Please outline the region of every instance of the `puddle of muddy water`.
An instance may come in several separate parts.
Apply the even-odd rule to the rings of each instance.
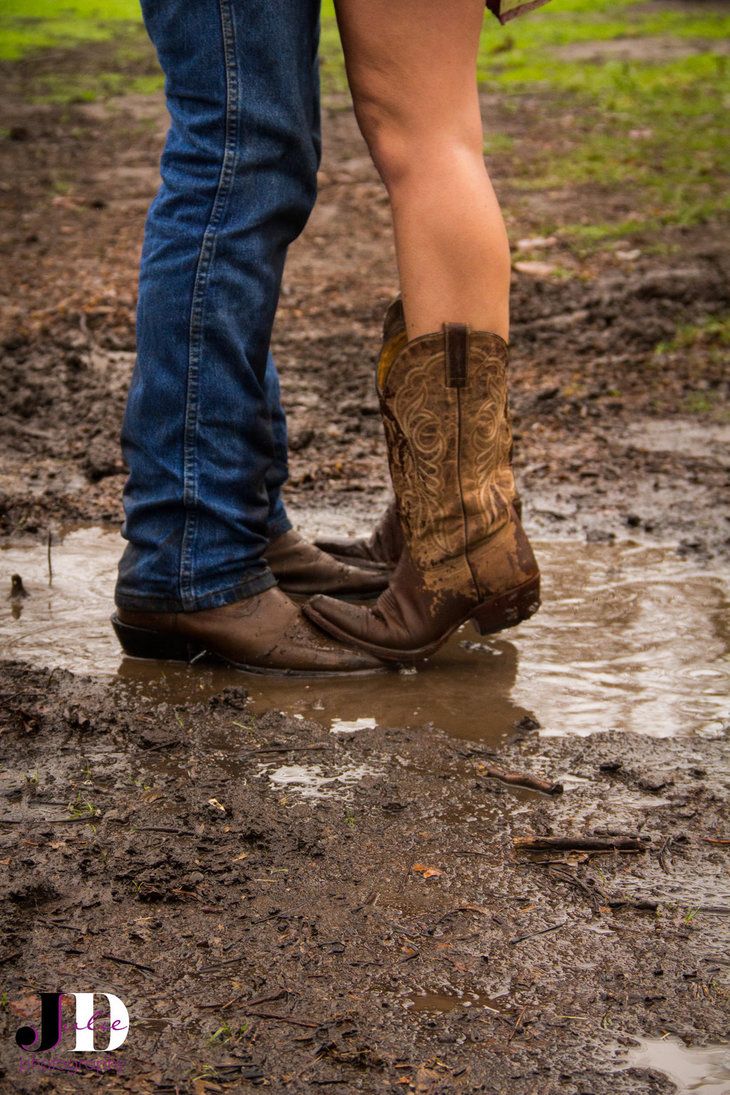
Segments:
[[[90,528],[70,532],[53,550],[53,584],[48,583],[46,545],[5,548],[0,553],[0,632],[2,656],[87,674],[124,678],[155,699],[179,703],[200,702],[227,685],[247,688],[254,711],[273,708],[320,722],[336,733],[349,734],[374,725],[416,726],[431,723],[459,737],[497,743],[525,716],[537,718],[544,734],[583,734],[614,729],[664,736],[685,732],[720,733],[727,716],[729,631],[724,577],[661,547],[556,541],[537,544],[543,572],[543,608],[532,620],[493,639],[481,640],[467,624],[423,670],[394,672],[364,680],[313,681],[258,677],[217,666],[188,666],[123,659],[109,624],[116,565],[121,543],[117,534]],[[7,599],[13,573],[20,573],[30,596],[21,600]]]
[[[659,1038],[640,1038],[638,1047],[629,1050],[627,1061],[629,1067],[653,1069],[663,1073],[675,1084],[678,1095],[727,1095],[730,1090],[730,1044],[700,1047],[688,1047],[676,1037]]]

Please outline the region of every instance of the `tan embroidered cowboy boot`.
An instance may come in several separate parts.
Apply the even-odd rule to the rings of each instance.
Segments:
[[[512,441],[507,402],[508,345],[496,334],[472,331],[462,324],[446,324],[442,332],[423,336],[408,343],[390,360],[384,355],[378,368],[378,386],[394,490],[406,545],[388,588],[371,609],[344,605],[325,597],[314,597],[305,607],[305,614],[330,634],[388,661],[413,662],[431,655],[463,623],[471,619],[483,635],[512,626],[532,615],[539,606],[539,569],[515,508],[515,490],[511,462]]]
[[[319,539],[314,542],[316,546],[339,560],[360,567],[388,570],[397,565],[404,545],[404,541],[395,501],[391,501],[369,538],[345,539]],[[386,312],[383,325],[383,339],[378,369],[387,369],[407,343],[405,319],[402,301],[399,295],[391,303]],[[522,510],[520,497],[515,493],[513,504],[521,520]]]

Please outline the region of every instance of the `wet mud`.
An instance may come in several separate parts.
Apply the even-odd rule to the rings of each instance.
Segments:
[[[617,545],[556,540],[534,542],[541,564],[544,606],[534,619],[511,632],[483,640],[468,624],[453,637],[425,671],[407,670],[363,681],[333,680],[324,691],[314,683],[253,676],[245,682],[253,709],[260,713],[273,707],[295,717],[312,719],[342,734],[385,725],[418,726],[427,722],[458,737],[499,744],[520,719],[538,716],[542,734],[586,734],[616,729],[661,736],[694,732],[719,733],[728,714],[730,630],[727,577],[722,566],[712,567],[672,550],[626,542]],[[21,574],[28,597],[0,597],[0,642],[6,655],[36,665],[126,679],[151,696],[179,704],[203,700],[240,679],[238,672],[213,664],[188,667],[122,658],[109,621],[117,563],[122,543],[117,533],[86,527],[52,543],[50,582],[48,545],[0,547],[0,579],[9,591],[12,574]],[[298,523],[312,538],[325,530],[318,514],[301,511]]]
[[[5,922],[2,956],[9,1001],[3,1015],[4,1082],[17,1091],[73,1090],[74,1078],[20,1075],[12,1030],[34,1014],[40,985],[113,992],[125,1001],[132,1017],[130,1037],[114,1057],[121,1072],[97,1082],[126,1091],[238,1090],[262,1082],[278,1090],[390,1090],[516,1092],[672,1092],[680,1046],[692,1045],[692,1077],[715,1082],[727,1023],[728,873],[723,740],[711,735],[657,739],[616,730],[582,737],[541,737],[535,720],[520,719],[502,744],[456,738],[432,727],[363,726],[353,733],[333,733],[317,721],[278,713],[254,714],[243,682],[195,705],[153,701],[134,683],[4,663],[0,704],[4,745],[2,841]],[[513,841],[528,834],[641,835],[639,852],[524,852]],[[490,779],[482,773],[497,753],[501,765],[561,780],[564,794],[550,797]],[[655,1046],[670,1035],[665,1071]]]
[[[622,248],[578,258],[559,240],[550,257],[564,272],[550,278],[529,262],[515,263],[512,370],[517,469],[529,530],[538,540],[545,577],[545,608],[522,628],[485,641],[466,628],[424,670],[357,683],[269,682],[213,666],[153,665],[121,659],[108,626],[124,473],[116,438],[134,355],[135,275],[144,211],[155,188],[164,110],[152,96],[61,106],[30,101],[23,88],[40,72],[93,63],[73,51],[10,66],[1,96],[12,125],[0,137],[2,254],[11,294],[0,296],[0,895],[2,899],[0,1089],[23,1092],[106,1090],[206,1094],[238,1090],[477,1092],[522,1095],[697,1092],[717,1095],[728,1086],[727,561],[727,371],[715,344],[678,337],[728,310],[728,250],[713,227],[670,228],[622,259]],[[304,532],[362,532],[386,498],[384,448],[371,378],[382,312],[396,285],[387,205],[344,99],[327,105],[319,205],[290,258],[274,337],[290,424],[292,510]],[[13,1032],[37,1017],[40,990],[111,992],[127,1003],[132,1030],[120,1051],[54,1058],[45,1070],[25,1071]],[[541,235],[545,221],[625,219],[637,213],[627,192],[512,194],[501,185],[499,156],[494,171],[513,237]],[[485,93],[491,129],[514,136],[540,126],[546,102],[525,103],[519,113]],[[488,775],[495,767],[563,785],[550,796]],[[535,834],[569,846],[531,853],[518,840]],[[636,850],[611,850],[626,837]]]

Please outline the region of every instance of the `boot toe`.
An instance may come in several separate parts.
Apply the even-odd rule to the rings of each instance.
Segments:
[[[287,645],[299,649],[302,653],[303,660],[310,666],[323,673],[357,673],[368,674],[384,671],[386,667],[383,662],[371,655],[337,640],[311,620],[302,616],[295,629],[286,636]],[[323,596],[320,600],[331,601],[336,605],[340,602]]]
[[[351,636],[356,637],[368,617],[369,610],[355,605],[345,604],[331,597],[319,595],[310,599],[303,607],[303,612],[308,619],[330,635],[334,635],[345,642]]]

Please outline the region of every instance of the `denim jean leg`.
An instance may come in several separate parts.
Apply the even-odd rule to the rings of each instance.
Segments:
[[[303,229],[314,201],[320,148],[317,76],[318,0],[142,0],[145,21],[164,70],[171,124],[161,165],[162,184],[147,218],[140,274],[137,358],[121,437],[130,472],[125,492],[125,551],[118,570],[117,603],[125,608],[155,611],[188,611],[219,606],[270,587],[275,581],[260,557],[268,541],[273,504],[276,523],[286,519],[278,494],[286,472],[286,428],[269,344],[287,246]]]
[[[293,528],[288,516],[282,496],[282,490],[288,478],[288,434],[286,417],[281,401],[279,376],[274,359],[270,352],[267,365],[266,380],[267,398],[272,424],[274,447],[274,456],[267,478],[269,505],[268,535],[270,542]],[[318,167],[321,159],[321,139],[319,65],[316,45],[311,55],[313,67],[309,90],[311,94],[312,139]]]
[[[267,473],[266,484],[269,503],[269,510],[267,534],[270,542],[293,528],[282,497],[282,489],[288,478],[288,436],[286,416],[281,401],[279,377],[273,357],[270,353],[265,378],[267,397],[273,436],[273,458]]]

